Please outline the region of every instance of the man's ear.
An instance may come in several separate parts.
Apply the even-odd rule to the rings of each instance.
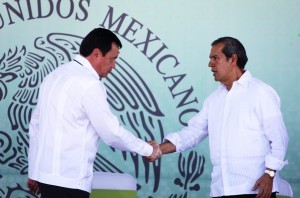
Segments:
[[[96,57],[96,58],[102,54],[100,50],[97,48],[95,48],[92,53],[92,56]]]
[[[232,58],[232,63],[238,64],[237,63],[238,58],[237,54],[232,54],[231,60]]]

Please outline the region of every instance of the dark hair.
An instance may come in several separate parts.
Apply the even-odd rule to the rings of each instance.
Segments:
[[[233,54],[236,54],[238,58],[237,63],[237,64],[240,69],[244,69],[245,66],[248,60],[245,48],[244,47],[240,41],[234,38],[230,37],[222,37],[212,42],[211,46],[213,46],[217,44],[222,43],[224,44],[224,49],[223,47],[222,51],[228,59],[228,58],[232,57]]]
[[[107,52],[111,51],[112,43],[115,43],[120,49],[122,46],[121,42],[118,38],[113,32],[107,29],[101,28],[96,28],[90,32],[82,41],[80,47],[80,54],[85,57],[89,56],[93,51],[96,47],[97,48],[101,51],[103,56],[105,56]]]

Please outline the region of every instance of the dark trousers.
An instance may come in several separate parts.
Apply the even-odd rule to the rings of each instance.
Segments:
[[[256,194],[247,194],[245,195],[237,195],[229,196],[215,197],[216,198],[256,198]],[[270,198],[276,198],[276,192],[275,192],[273,193],[272,193]]]
[[[51,185],[46,184],[38,182],[38,184],[41,194],[41,198],[89,198],[89,193],[88,192],[77,189],[73,189],[67,188]]]

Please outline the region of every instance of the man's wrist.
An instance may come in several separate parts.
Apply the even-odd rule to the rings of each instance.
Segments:
[[[267,174],[272,178],[275,176],[276,172],[276,170],[271,170],[273,169],[266,168],[265,173]]]

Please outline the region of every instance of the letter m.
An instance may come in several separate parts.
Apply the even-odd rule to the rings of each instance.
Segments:
[[[109,9],[105,18],[102,23],[103,24],[100,24],[101,27],[109,29],[113,31],[111,28],[114,26],[117,26],[115,30],[114,31],[114,32],[119,33],[120,28],[126,16],[128,16],[128,15],[124,13],[118,18],[114,21],[113,20],[113,8],[109,6],[108,5]],[[108,20],[108,24],[106,28],[105,26],[106,20],[107,22]]]

